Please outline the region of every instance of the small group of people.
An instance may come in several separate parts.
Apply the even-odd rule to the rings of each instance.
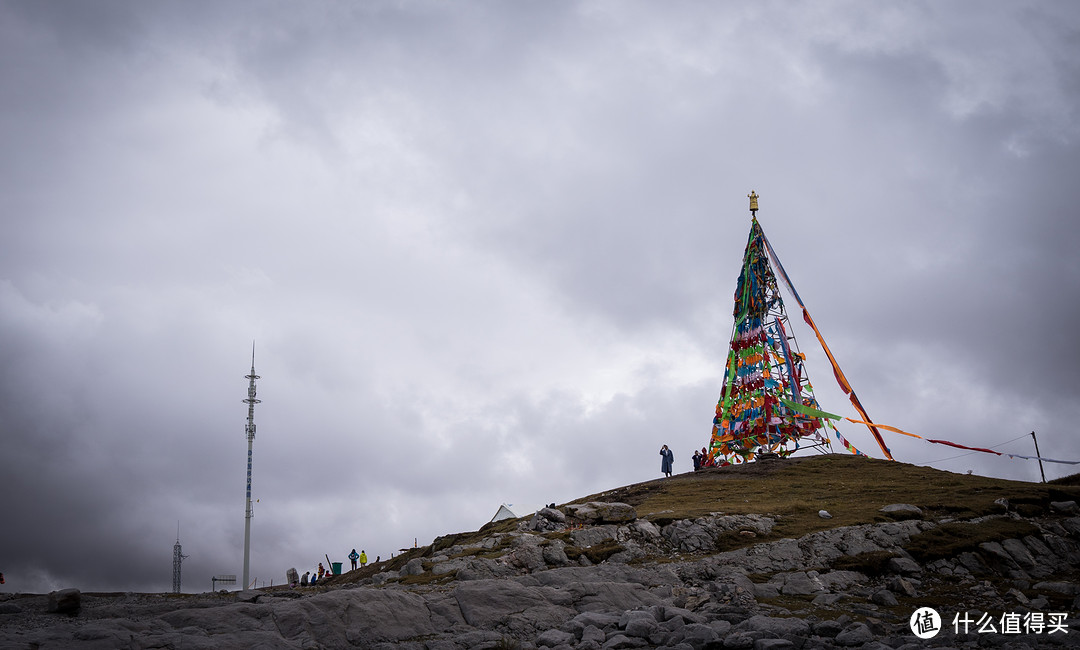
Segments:
[[[333,574],[332,569],[326,567],[320,562],[315,572],[305,572],[300,579],[300,586],[315,586]],[[348,557],[351,562],[351,569],[356,570],[358,566],[363,567],[368,563],[366,551],[362,550],[358,553],[354,547]]]
[[[695,471],[708,467],[715,467],[715,462],[713,458],[709,456],[706,447],[703,447],[700,452],[696,451],[693,456],[694,468]]]
[[[300,575],[300,586],[315,586],[326,574],[326,569],[323,565],[323,563],[319,563],[319,569],[314,572],[308,571],[303,572],[303,575]]]
[[[715,467],[715,460],[709,455],[706,446],[699,451],[695,451],[692,457],[695,471],[708,467]],[[661,447],[659,452],[662,458],[661,469],[666,478],[672,476],[673,452],[666,444]]]
[[[315,586],[322,580],[332,574],[331,572],[324,567],[323,563],[319,562],[316,572],[305,572],[300,579],[300,586]]]

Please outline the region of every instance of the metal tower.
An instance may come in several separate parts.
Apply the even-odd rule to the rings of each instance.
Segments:
[[[173,549],[173,593],[181,593],[181,561],[189,556],[182,555],[182,549],[179,538],[179,524],[178,522],[177,539]]]
[[[255,346],[253,341],[251,372],[245,378],[249,379],[248,396],[242,401],[248,405],[248,412],[246,429],[246,434],[248,445],[247,462],[246,502],[243,571],[243,578],[242,589],[247,589],[249,582],[250,536],[251,519],[253,514],[251,496],[252,460],[252,451],[256,430],[256,426],[254,422],[254,405],[261,402],[256,397],[256,380],[260,378],[255,372],[254,360]]]

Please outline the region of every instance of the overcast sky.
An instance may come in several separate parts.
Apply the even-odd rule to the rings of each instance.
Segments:
[[[690,454],[708,442],[732,326],[733,293],[750,224],[746,194],[761,194],[760,223],[872,419],[925,436],[1031,456],[1033,430],[1045,457],[1080,461],[1080,352],[1075,331],[1080,315],[1080,182],[1080,6],[1073,2],[411,2],[2,2],[0,9],[0,564],[10,592],[58,589],[168,591],[179,524],[185,591],[208,591],[213,574],[242,574],[246,453],[244,399],[254,339],[259,388],[254,449],[251,575],[262,584],[362,548],[373,559],[443,534],[478,529],[506,502],[521,510],[659,477],[661,444],[674,448],[676,473],[691,469]],[[885,433],[897,461],[1038,482],[1038,463],[974,453]],[[854,417],[808,327],[792,318],[822,409]],[[847,423],[840,432],[871,456],[883,456],[865,428]],[[1075,473],[1075,466],[1046,464],[1047,479]]]

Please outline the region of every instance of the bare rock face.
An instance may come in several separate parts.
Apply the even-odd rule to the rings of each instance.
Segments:
[[[905,549],[913,538],[938,526],[905,508],[891,510],[898,520],[820,530],[795,539],[777,539],[771,515],[722,514],[658,523],[637,518],[627,504],[594,502],[546,512],[529,530],[497,534],[470,546],[451,546],[410,560],[399,570],[377,574],[362,584],[311,590],[254,591],[174,597],[129,594],[125,596],[81,594],[75,588],[24,599],[0,593],[0,649],[33,647],[167,649],[252,647],[313,650],[354,647],[382,650],[492,650],[505,647],[592,650],[624,648],[752,648],[756,649],[853,647],[869,650],[924,647],[909,633],[907,608],[923,598],[943,598],[938,585],[953,595],[958,585],[965,589],[964,607],[997,613],[1019,607],[1071,616],[1080,605],[1080,517],[1059,516],[1031,522],[1038,534],[972,545],[954,556],[923,563]],[[983,644],[945,630],[935,643],[943,647],[1007,646],[1011,638],[996,637]],[[593,552],[594,563],[579,567],[567,557],[597,544],[624,549],[606,557]],[[1067,645],[1080,630],[1080,621],[1068,618],[1069,637],[1054,637],[1052,646]],[[1046,636],[1023,638],[1021,647],[1042,648]],[[80,614],[61,618],[45,612]],[[404,580],[421,575],[432,580]]]
[[[759,515],[715,515],[694,519],[678,520],[663,527],[661,534],[663,538],[678,550],[686,552],[706,552],[716,550],[717,541],[723,534],[748,532],[757,535],[765,535],[772,531],[774,523],[773,518]]]

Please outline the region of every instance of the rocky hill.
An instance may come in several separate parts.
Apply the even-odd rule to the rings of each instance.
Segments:
[[[371,648],[433,650],[556,648],[564,650],[635,648],[872,648],[981,647],[1023,648],[1080,646],[1080,508],[1080,488],[1067,481],[1046,485],[997,480],[863,458],[833,455],[786,460],[774,459],[743,466],[708,470],[624,487],[539,512],[529,518],[497,522],[475,532],[447,535],[393,559],[336,577],[317,587],[192,595],[156,594],[83,594],[71,589],[47,595],[0,595],[0,648]],[[919,617],[918,638],[911,625],[912,615],[922,607],[934,608],[941,618]]]

